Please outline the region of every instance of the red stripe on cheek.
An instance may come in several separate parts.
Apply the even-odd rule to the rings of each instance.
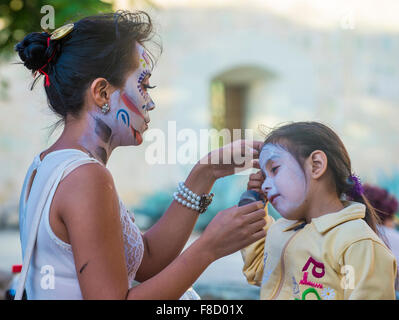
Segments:
[[[137,107],[132,101],[126,94],[127,93],[123,93],[121,96],[124,103],[130,110],[138,115],[144,120],[145,120],[144,117]]]

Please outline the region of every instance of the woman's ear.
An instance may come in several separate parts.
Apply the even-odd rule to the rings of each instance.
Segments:
[[[328,160],[326,155],[323,151],[319,150],[314,150],[310,155],[307,160],[310,171],[311,177],[314,179],[318,179],[323,176],[323,175],[326,171],[328,166]]]
[[[115,89],[105,78],[97,78],[91,83],[90,90],[90,94],[96,106],[100,108],[101,109],[104,104],[109,103],[111,94]]]

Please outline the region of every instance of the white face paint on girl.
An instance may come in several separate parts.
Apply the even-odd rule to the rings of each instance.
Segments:
[[[155,108],[155,104],[150,97],[147,90],[152,88],[149,84],[149,79],[151,75],[151,71],[150,59],[143,46],[136,44],[139,62],[138,68],[127,77],[124,88],[113,93],[110,98],[110,107],[113,112],[112,116],[115,122],[113,126],[119,127],[119,135],[121,140],[119,145],[139,145],[143,142],[142,133],[148,129],[148,124],[150,121],[149,112]]]
[[[307,190],[306,177],[300,165],[292,154],[279,145],[273,144],[266,144],[261,151],[259,161],[261,169],[265,177],[265,181],[262,185],[262,191],[266,194],[269,201],[273,206],[284,218],[297,220],[301,214],[298,209],[303,205],[306,198]]]

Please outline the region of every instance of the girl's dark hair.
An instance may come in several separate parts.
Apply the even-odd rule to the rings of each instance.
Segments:
[[[102,77],[108,80],[110,84],[118,88],[122,86],[128,72],[136,68],[133,57],[136,42],[142,44],[153,37],[153,26],[150,16],[144,12],[118,11],[114,13],[109,13],[86,17],[74,23],[73,31],[60,40],[51,40],[47,48],[49,34],[45,32],[34,32],[29,34],[14,47],[26,67],[34,73],[44,66],[42,70],[48,74],[50,82],[50,86],[44,86],[50,108],[65,121],[67,114],[78,116],[83,106],[85,97],[84,93],[94,79]],[[155,59],[151,56],[152,63]]]
[[[271,143],[280,145],[290,152],[303,167],[304,162],[314,150],[321,150],[326,154],[328,163],[328,168],[332,176],[337,195],[340,199],[344,195],[349,195],[354,187],[354,183],[350,178],[352,174],[351,161],[347,151],[342,141],[334,131],[322,123],[314,122],[295,122],[278,127],[266,135],[265,144]],[[377,226],[379,219],[375,211],[364,194],[359,194],[351,200],[365,204],[366,208],[365,220],[371,228],[376,234],[380,235]]]

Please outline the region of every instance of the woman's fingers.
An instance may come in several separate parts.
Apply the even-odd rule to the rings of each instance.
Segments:
[[[261,239],[266,237],[266,231],[262,229],[257,232],[254,233],[245,239],[242,246],[244,248],[257,241]]]
[[[247,185],[247,189],[249,190],[253,190],[258,189],[259,192],[261,189],[262,183],[258,181],[249,181]]]
[[[238,214],[246,215],[253,212],[260,210],[260,209],[264,211],[263,209],[264,207],[264,203],[261,201],[255,201],[257,202],[253,202],[240,207],[237,207],[237,210]]]
[[[263,141],[253,140],[245,140],[245,144],[250,147],[254,149],[255,149],[259,154],[264,143]]]
[[[247,190],[252,190],[258,193],[262,196],[263,196],[263,192],[260,185],[253,184],[255,185],[248,184]]]
[[[244,246],[245,247],[261,239],[266,237],[266,231],[263,229],[257,232],[253,233],[250,237],[248,237],[246,242]]]
[[[261,230],[266,226],[266,222],[265,219],[263,219],[258,221],[257,221],[249,225],[249,229],[251,232],[251,234],[255,233]]]
[[[264,209],[265,208],[263,208],[247,214],[244,217],[245,224],[246,223],[251,224],[265,219],[266,213]]]
[[[241,140],[241,144],[240,142],[241,148],[241,154],[242,156],[246,156],[247,150],[249,150],[253,158],[258,159],[260,154],[261,148],[263,144],[263,142],[262,141],[250,140]]]
[[[261,186],[261,181],[249,181],[247,185],[248,187],[248,189],[256,188],[260,188]]]
[[[249,180],[261,181],[265,180],[264,179],[262,172],[263,171],[259,171],[255,173],[254,173],[249,176]]]
[[[261,189],[264,179],[261,171],[256,172],[258,173],[251,174],[247,185],[247,189],[250,190],[254,190],[260,193],[262,193]]]
[[[258,169],[260,169],[260,164],[258,159],[254,159],[253,162],[253,168]]]

